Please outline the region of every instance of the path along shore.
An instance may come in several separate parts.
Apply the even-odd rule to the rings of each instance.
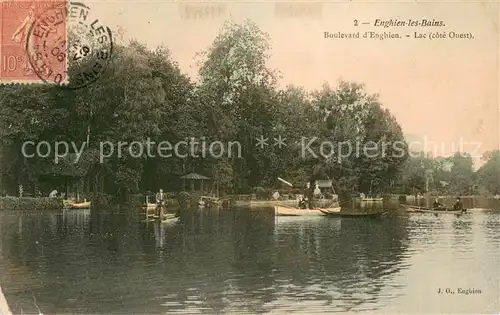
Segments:
[[[3,295],[1,287],[0,288],[0,315],[12,315],[12,314],[9,308],[6,300],[4,295]]]

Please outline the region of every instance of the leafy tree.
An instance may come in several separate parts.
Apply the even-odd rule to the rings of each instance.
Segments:
[[[487,190],[491,194],[495,195],[500,194],[500,153],[499,149],[494,151],[486,152],[483,156],[483,160],[487,162],[477,170],[477,181],[479,185]]]
[[[471,155],[466,153],[456,152],[450,159],[452,166],[450,172],[450,187],[451,191],[457,194],[468,194],[472,193],[473,189],[474,180],[473,161]]]

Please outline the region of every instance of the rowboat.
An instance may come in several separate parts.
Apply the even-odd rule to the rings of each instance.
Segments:
[[[90,209],[91,204],[90,200],[89,202],[73,203],[68,203],[66,204],[66,208],[71,209]]]
[[[438,208],[430,208],[417,206],[409,205],[402,204],[401,206],[405,208],[407,212],[426,213],[431,213],[436,214],[436,215],[440,213],[457,214],[462,214],[467,212],[467,209],[457,210],[442,207]]]
[[[378,217],[388,212],[388,210],[386,210],[375,212],[363,212],[335,211],[331,211],[328,209],[318,209],[325,215],[331,217],[355,217],[360,218],[358,217],[371,218]]]
[[[221,201],[218,197],[206,196],[201,196],[198,202],[198,205],[201,207],[216,207],[220,206],[222,202]]]
[[[383,201],[383,197],[381,198],[361,198],[361,201],[366,202],[373,202],[377,201],[378,202]]]
[[[180,218],[176,214],[170,213],[163,213],[162,215],[150,214],[147,217],[143,222],[150,222],[169,223],[177,222]]]
[[[294,207],[290,207],[278,205],[274,206],[276,216],[323,216],[326,214],[319,209],[320,208],[310,209],[303,209]],[[340,207],[336,207],[332,208],[325,209],[331,212],[333,212],[340,211]]]
[[[172,223],[177,221],[180,219],[175,214],[169,213],[168,214],[164,214],[162,219],[160,216],[155,215],[151,217],[153,220],[158,222],[158,221],[162,223]]]
[[[157,205],[156,203],[147,203],[143,205],[143,209],[156,209]]]

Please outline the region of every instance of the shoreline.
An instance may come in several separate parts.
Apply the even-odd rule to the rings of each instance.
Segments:
[[[6,299],[4,295],[3,294],[1,286],[0,287],[0,314],[5,315],[12,315]]]

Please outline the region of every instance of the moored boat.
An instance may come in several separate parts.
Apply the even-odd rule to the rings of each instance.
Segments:
[[[364,202],[379,202],[383,201],[383,198],[361,198],[360,200]]]
[[[142,221],[144,222],[148,222],[165,223],[174,223],[179,221],[181,219],[178,217],[172,216],[168,216],[161,219],[158,217],[151,217],[145,220]]]
[[[330,211],[330,209],[318,209],[327,216],[332,217],[367,217],[369,218],[378,217],[388,212],[388,210],[386,210],[375,212],[359,212],[339,211]]]
[[[158,208],[150,209],[146,209],[146,220],[144,221],[153,221],[165,223],[170,222],[174,222],[179,220],[179,216],[173,213],[166,213],[166,208],[162,207],[162,209],[156,209]],[[161,207],[162,206],[157,206],[157,207]]]
[[[309,209],[304,209],[279,205],[275,205],[274,207],[276,216],[324,216],[325,214],[319,208]],[[340,207],[337,207],[333,208],[328,208],[327,210],[331,212],[340,211]]]
[[[401,206],[406,209],[407,212],[428,213],[432,213],[436,214],[443,213],[456,214],[460,214],[467,213],[467,209],[457,210],[450,208],[441,207],[437,208],[429,208],[425,207],[417,206],[402,204]]]
[[[175,222],[179,220],[179,217],[174,214],[170,213],[166,213],[168,214],[165,214],[161,217],[156,215],[152,217],[155,221],[158,221],[162,223],[171,223]]]
[[[89,200],[88,202],[84,202],[76,203],[77,202],[66,203],[65,207],[68,209],[90,209],[91,203]]]
[[[147,203],[143,205],[143,209],[155,209],[157,206],[157,204],[155,203]]]
[[[217,197],[207,196],[201,196],[198,202],[198,205],[201,207],[218,207],[222,204],[221,200]]]

